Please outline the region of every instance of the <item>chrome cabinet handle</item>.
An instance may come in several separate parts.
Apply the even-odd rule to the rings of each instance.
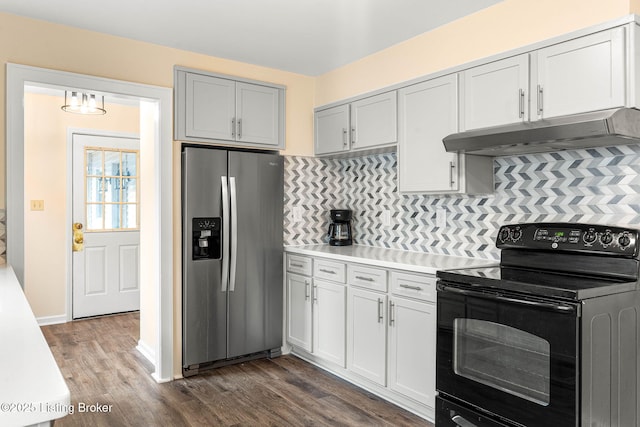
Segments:
[[[525,94],[523,89],[519,89],[519,118],[523,118],[525,114],[524,108],[525,104],[524,100],[525,98]]]
[[[241,139],[242,137],[242,120],[240,119],[238,119],[238,139]]]
[[[352,144],[355,145],[356,143],[356,129],[354,128],[351,129],[352,135]]]
[[[394,322],[395,322],[394,313],[395,304],[390,300],[389,303],[389,326],[393,326]]]
[[[541,85],[537,85],[538,97],[538,114],[541,115],[543,114],[543,88]]]
[[[227,176],[221,176],[222,200],[222,229],[223,233],[222,240],[223,238],[222,271],[222,292],[226,292],[229,280],[229,226],[230,220],[228,186],[228,181]]]
[[[370,277],[359,276],[355,276],[356,279],[365,281],[372,282],[374,281],[374,279]]]
[[[305,280],[305,300],[308,300],[310,296],[309,289],[310,291],[310,284],[308,280]]]
[[[400,287],[403,288],[408,289],[415,290],[419,291],[422,290],[422,287],[416,286],[407,285],[403,284],[400,284]]]
[[[232,132],[231,130],[232,139],[235,139],[236,133],[236,122],[235,118],[232,118]]]
[[[450,186],[453,187],[455,186],[454,176],[454,172],[453,172],[456,166],[455,165],[453,161],[450,161],[449,176],[450,174]]]
[[[345,128],[343,128],[343,146],[346,147],[348,146],[348,130]]]
[[[383,319],[382,310],[383,300],[380,298],[378,298],[378,323],[381,323]]]
[[[319,271],[322,272],[330,274],[335,274],[333,275],[338,274],[335,271],[324,269],[320,268]]]
[[[313,291],[313,301],[317,304],[318,299],[317,296],[317,285],[314,284],[312,289]]]

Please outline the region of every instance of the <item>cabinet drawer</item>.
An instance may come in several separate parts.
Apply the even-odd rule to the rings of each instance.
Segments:
[[[350,285],[357,286],[380,291],[385,292],[387,291],[387,270],[357,265],[348,265],[348,282]]]
[[[341,283],[345,283],[345,264],[338,262],[321,259],[316,259],[314,263],[313,275],[315,278],[319,278]]]
[[[287,271],[304,275],[311,276],[312,272],[312,259],[305,257],[293,255],[287,255]]]
[[[391,292],[396,295],[400,295],[427,301],[436,302],[436,276],[419,275],[392,271],[390,274],[391,288]]]

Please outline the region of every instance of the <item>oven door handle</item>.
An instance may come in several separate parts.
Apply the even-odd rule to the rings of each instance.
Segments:
[[[477,425],[467,420],[461,416],[459,415],[455,415],[451,417],[451,420],[459,427],[478,427]]]
[[[529,306],[569,314],[577,313],[579,316],[579,311],[578,306],[569,304],[528,300],[481,292],[473,290],[462,289],[455,287],[444,285],[439,288],[443,291],[481,298]]]

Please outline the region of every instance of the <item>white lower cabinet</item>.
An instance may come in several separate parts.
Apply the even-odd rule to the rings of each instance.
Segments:
[[[347,310],[348,316],[348,349],[347,368],[351,371],[383,386],[386,386],[386,341],[387,335],[386,320],[387,294],[349,287],[349,302]]]
[[[322,358],[344,367],[345,363],[345,321],[346,287],[342,284],[331,283],[331,282],[314,279],[313,290],[313,353]]]
[[[291,344],[299,347],[307,351],[312,351],[312,311],[311,288],[311,278],[288,272],[286,276],[287,304],[287,341]]]
[[[435,406],[435,353],[436,331],[436,311],[435,304],[415,301],[403,298],[391,298],[389,305],[389,338],[388,361],[388,387],[393,390],[416,400],[431,407]]]
[[[364,263],[347,263],[328,257],[316,257],[287,254],[287,339],[294,353],[365,389],[433,421],[435,402],[436,276],[384,268]]]

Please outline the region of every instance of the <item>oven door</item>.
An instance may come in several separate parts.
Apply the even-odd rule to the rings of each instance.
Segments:
[[[469,289],[440,282],[438,286],[437,305],[437,325],[436,388],[441,395],[455,398],[502,418],[527,426],[576,426],[578,422],[578,352],[579,304],[526,299]]]

